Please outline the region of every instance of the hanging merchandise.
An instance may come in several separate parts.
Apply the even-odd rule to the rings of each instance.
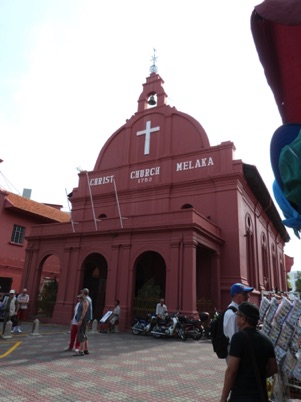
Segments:
[[[299,401],[301,397],[301,302],[299,292],[283,292],[279,295],[271,292],[262,292],[262,297],[260,305],[260,320],[262,324],[262,332],[268,336],[273,343],[279,372],[273,379],[272,392],[275,401],[291,401],[297,396]]]

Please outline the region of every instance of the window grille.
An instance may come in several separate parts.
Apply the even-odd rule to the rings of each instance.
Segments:
[[[15,224],[13,228],[13,230],[11,238],[11,242],[19,244],[23,244],[24,237],[25,231],[25,227],[20,226]]]

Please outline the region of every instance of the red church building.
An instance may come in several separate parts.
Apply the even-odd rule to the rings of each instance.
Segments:
[[[210,147],[209,139],[201,124],[192,117],[168,105],[162,79],[154,67],[143,85],[136,113],[108,139],[100,152],[93,171],[80,171],[78,185],[68,197],[72,205],[72,223],[36,225],[29,236],[22,285],[27,287],[33,301],[37,300],[42,270],[49,257],[55,255],[60,265],[59,283],[52,321],[56,323],[68,323],[71,317],[76,296],[81,288],[88,287],[93,301],[94,317],[99,319],[105,311],[112,308],[116,298],[120,300],[121,316],[120,329],[129,328],[133,318],[136,302],[141,294],[157,292],[158,297],[164,297],[169,310],[187,313],[199,307],[200,300],[208,301],[218,309],[224,308],[229,301],[229,287],[237,281],[255,287],[253,299],[258,301],[262,290],[280,289],[287,290],[286,273],[291,269],[285,261],[284,246],[289,237],[267,189],[256,167],[234,159],[234,144],[229,141]],[[36,306],[34,301],[29,308],[32,315],[36,314]]]

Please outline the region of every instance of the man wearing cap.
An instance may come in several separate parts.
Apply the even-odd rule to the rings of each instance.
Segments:
[[[6,324],[9,319],[12,323],[12,328],[11,332],[13,333],[18,324],[17,317],[18,306],[18,302],[15,295],[15,290],[11,289],[9,293],[9,297],[6,300],[4,306],[4,311],[5,313],[3,327],[3,334],[5,331]]]
[[[227,309],[224,315],[223,327],[224,331],[224,335],[229,338],[229,344],[233,335],[239,330],[238,326],[236,322],[236,317],[235,312],[231,309],[228,308],[231,307],[237,310],[239,305],[243,302],[248,301],[250,294],[254,289],[253,287],[249,287],[244,285],[240,283],[234,283],[230,289],[230,293],[232,300]],[[230,346],[227,350],[229,351]]]
[[[266,378],[278,372],[273,345],[269,338],[256,329],[259,318],[259,310],[257,306],[249,302],[242,302],[238,307],[236,314],[237,323],[240,330],[233,335],[231,342],[221,399],[220,402],[243,402],[268,401],[266,385]],[[231,395],[229,400],[227,399],[231,390]]]
[[[89,295],[89,289],[87,288],[85,288],[81,290],[81,293],[85,295],[87,300],[88,300],[89,304],[89,321],[92,321],[93,319],[93,313],[92,300]]]
[[[78,330],[77,337],[80,344],[79,351],[74,354],[74,356],[83,356],[89,354],[88,348],[87,327],[88,323],[92,318],[92,303],[90,298],[88,295],[90,291],[86,288],[81,291],[81,294],[77,296],[83,298],[78,307],[77,313],[75,318],[78,323]]]

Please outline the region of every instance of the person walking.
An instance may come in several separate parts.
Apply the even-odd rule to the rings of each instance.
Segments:
[[[228,306],[226,311],[224,315],[224,319],[223,324],[224,334],[229,340],[229,344],[230,344],[232,337],[239,329],[236,321],[236,317],[235,312],[237,311],[238,307],[241,303],[249,300],[250,294],[254,289],[253,287],[249,287],[244,285],[240,283],[236,283],[231,286],[230,290],[231,302]],[[228,345],[228,352],[230,347]]]
[[[27,294],[27,290],[25,287],[22,292],[18,295],[17,299],[19,306],[17,314],[18,322],[18,324],[15,331],[19,333],[21,333],[21,323],[22,321],[26,321],[27,315],[28,306],[29,300],[29,295]]]
[[[78,328],[77,337],[80,344],[78,352],[75,353],[74,356],[83,356],[89,354],[88,345],[87,328],[88,322],[93,318],[92,311],[92,303],[91,298],[87,295],[89,295],[89,291],[86,287],[78,297],[82,297],[82,300],[78,306],[77,313],[75,318],[78,323]]]
[[[78,352],[79,350],[80,343],[77,336],[78,330],[78,322],[76,321],[76,317],[79,305],[83,299],[81,295],[77,295],[77,302],[74,308],[74,314],[71,322],[70,337],[69,346],[64,350],[67,351],[73,351]]]
[[[11,333],[14,333],[18,325],[17,315],[18,307],[18,303],[17,299],[15,295],[15,290],[11,289],[13,290],[10,290],[8,298],[6,298],[4,305],[4,316],[3,329],[3,333],[5,332],[6,324],[9,319],[12,323],[12,328]]]
[[[224,383],[220,402],[251,402],[268,402],[266,384],[266,379],[274,374],[278,372],[273,345],[269,338],[256,329],[259,318],[259,310],[257,306],[249,302],[242,302],[238,307],[236,314],[237,323],[240,330],[233,335],[231,341],[227,367],[224,378]],[[227,399],[230,393],[231,392],[230,398]]]

